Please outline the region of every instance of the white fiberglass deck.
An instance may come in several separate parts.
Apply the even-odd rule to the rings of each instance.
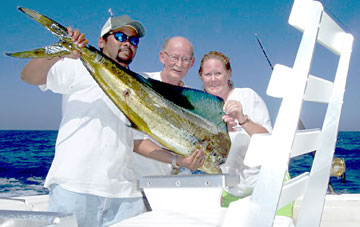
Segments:
[[[208,211],[202,211],[186,213],[186,211],[182,212],[166,211],[167,210],[148,212],[114,225],[111,227],[169,227],[167,226],[175,227],[194,226],[198,227],[221,226],[222,221],[226,212],[227,208],[220,208]],[[360,194],[341,194],[339,195],[326,195],[324,211],[320,227],[360,227]],[[41,195],[37,196],[17,197],[27,202],[12,200],[0,199],[0,210],[13,210],[43,211],[47,211],[48,203],[48,195]],[[294,212],[294,222],[296,223],[297,217],[302,200],[298,199],[295,203]]]
[[[200,227],[208,227],[221,226],[227,209],[223,208],[219,208],[219,209],[207,211],[202,211],[194,213],[193,212],[187,213],[186,211],[182,212],[177,212],[162,210],[155,211],[146,213],[141,215],[124,221],[111,227],[166,227],[170,226],[175,227],[193,226]],[[323,215],[320,227],[360,227],[360,194],[343,194],[341,195],[327,195],[326,197]],[[294,223],[296,223],[297,217],[302,200],[298,199],[295,203],[294,214]]]

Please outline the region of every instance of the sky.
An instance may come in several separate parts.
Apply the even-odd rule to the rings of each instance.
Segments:
[[[201,57],[212,50],[221,51],[230,58],[232,69],[232,77],[235,87],[249,87],[255,90],[266,102],[273,124],[280,106],[281,100],[267,95],[266,91],[272,71],[263,54],[254,34],[258,35],[272,64],[281,64],[292,67],[296,56],[302,33],[288,24],[288,20],[293,2],[289,0],[239,0],[233,1],[211,0],[204,1],[198,0],[157,1],[137,0],[130,1],[96,0],[49,1],[13,0],[2,2],[0,25],[1,29],[0,62],[0,130],[16,129],[23,130],[35,129],[44,130],[58,130],[61,118],[61,95],[50,92],[43,92],[36,86],[25,84],[20,78],[20,73],[27,60],[8,57],[3,53],[27,50],[55,43],[58,39],[37,23],[18,11],[17,6],[33,9],[53,19],[66,27],[71,26],[85,33],[90,45],[97,47],[97,41],[101,28],[109,16],[108,9],[111,8],[115,16],[127,14],[132,18],[142,22],[146,31],[145,37],[141,39],[135,59],[131,65],[131,69],[136,72],[146,72],[159,71],[163,68],[158,57],[163,42],[166,38],[174,36],[184,36],[192,42],[195,48],[195,63],[184,80],[188,86],[200,89],[202,88],[198,73]],[[327,12],[337,18],[347,31],[355,36],[339,130],[342,131],[360,131],[360,107],[359,103],[360,65],[359,39],[360,31],[360,1],[348,0],[321,0]],[[334,79],[338,58],[320,46],[316,48],[310,73],[328,79]],[[302,109],[301,118],[305,126],[311,128],[321,126],[326,106],[322,104],[305,104]]]

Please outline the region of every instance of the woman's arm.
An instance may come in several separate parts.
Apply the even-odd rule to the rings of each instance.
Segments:
[[[247,133],[251,136],[254,134],[261,133],[268,133],[268,130],[266,129],[262,126],[254,122],[246,115],[244,115],[242,105],[239,101],[231,100],[227,100],[224,105],[224,109],[226,113],[223,117],[224,122],[228,124],[229,130],[234,130],[231,128],[237,125],[236,119],[238,122]]]

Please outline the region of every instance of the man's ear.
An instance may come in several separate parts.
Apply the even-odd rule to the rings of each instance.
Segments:
[[[159,56],[160,61],[164,66],[165,64],[165,59],[164,55],[165,55],[163,51],[160,51]]]
[[[103,37],[99,37],[98,40],[98,45],[100,49],[104,48],[105,44],[105,41]]]
[[[192,60],[191,65],[188,67],[190,68],[194,65],[195,61],[195,57],[193,57]]]

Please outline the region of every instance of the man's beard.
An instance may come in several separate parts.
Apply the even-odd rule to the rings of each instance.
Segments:
[[[132,62],[133,58],[134,57],[130,57],[125,59],[119,57],[119,53],[116,57],[116,61],[119,61],[117,62],[122,63],[128,65]],[[130,56],[133,56],[133,53],[131,49],[126,48],[126,50],[130,52]]]
[[[125,59],[121,59],[118,55],[116,58],[116,60],[117,62],[122,63],[128,65],[132,62],[132,58]]]

